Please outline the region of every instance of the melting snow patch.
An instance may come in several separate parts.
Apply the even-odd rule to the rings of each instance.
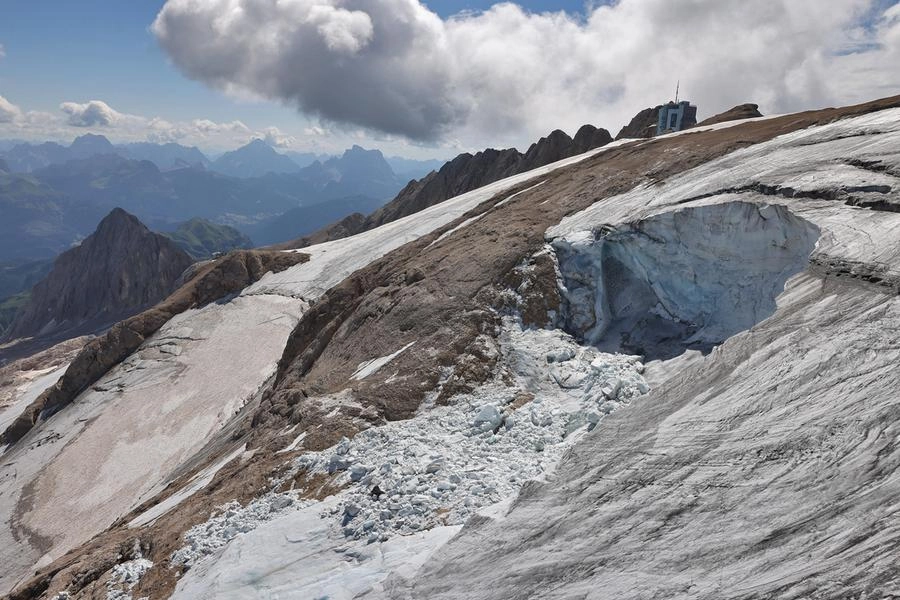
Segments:
[[[546,182],[548,180],[543,180],[538,183],[534,185],[513,194],[512,194],[503,200],[495,204],[493,208],[497,208],[502,206],[508,203],[512,200],[517,196],[521,194],[532,190],[538,187]]]
[[[416,342],[411,342],[390,355],[373,359],[360,363],[356,371],[351,375],[351,379],[360,380],[373,374],[414,344]]]
[[[209,485],[219,470],[236,458],[244,454],[246,447],[246,443],[216,463],[199,472],[181,489],[135,518],[129,522],[129,527],[134,528],[152,523],[198,491]]]
[[[290,452],[296,449],[305,438],[306,436],[306,431],[303,431],[286,447],[278,451],[277,454],[280,454]]]

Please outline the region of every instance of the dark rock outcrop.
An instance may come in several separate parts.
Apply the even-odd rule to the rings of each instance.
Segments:
[[[240,291],[258,280],[268,272],[279,272],[309,259],[308,255],[300,253],[288,253],[252,250],[236,250],[217,260],[205,264],[195,270],[192,277],[173,294],[152,308],[116,324],[104,334],[88,342],[74,359],[63,376],[32,403],[0,436],[0,443],[13,444],[23,437],[43,415],[51,415],[72,401],[80,393],[133,352],[149,337],[174,316],[192,308],[198,308]]]
[[[764,116],[759,112],[757,104],[749,103],[745,103],[734,107],[729,110],[706,119],[697,124],[699,126],[710,125],[718,123],[736,120],[759,117]]]
[[[530,170],[605,145],[613,140],[607,130],[584,124],[578,131],[574,139],[558,129],[531,145],[523,155],[514,148],[500,150],[488,149],[475,154],[463,153],[443,165],[440,170],[431,172],[423,178],[409,182],[394,199],[366,218],[361,225],[357,215],[351,215],[343,220],[313,234],[275,246],[279,248],[298,248],[359,233],[415,213],[453,197],[510,176]]]
[[[595,126],[585,123],[576,133],[573,139],[573,150],[572,155],[580,154],[592,149],[604,146],[613,141],[611,134],[606,129],[594,127]]]
[[[629,123],[621,129],[615,138],[617,140],[628,138],[643,139],[655,136],[656,130],[658,124],[659,114],[662,104],[655,107],[644,109],[635,115]]]
[[[100,222],[95,232],[76,247],[60,255],[47,277],[35,285],[29,302],[21,311],[7,333],[5,339],[32,337],[62,339],[95,331],[155,304],[172,292],[181,273],[194,261],[168,238],[151,232],[135,217],[117,207]]]

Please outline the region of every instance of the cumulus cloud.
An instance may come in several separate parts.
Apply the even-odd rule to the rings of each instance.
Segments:
[[[242,89],[262,96],[285,101],[310,114],[317,114],[333,121],[362,125],[378,130],[402,133],[413,138],[435,137],[436,130],[459,119],[464,108],[451,93],[453,67],[441,42],[447,38],[443,21],[413,0],[305,0],[279,3],[233,0],[213,0],[205,2],[185,1],[169,2],[163,7],[152,29],[177,65],[190,76],[226,91]]]
[[[262,139],[270,146],[278,148],[287,148],[295,144],[296,138],[284,133],[278,128],[273,126],[264,129],[264,136]]]
[[[0,96],[0,123],[11,123],[19,121],[23,118],[23,111],[16,105],[12,103],[2,96]]]
[[[86,103],[64,102],[60,105],[60,110],[68,115],[68,124],[77,127],[108,127],[113,126],[123,120],[123,115],[113,109],[103,101],[97,100],[92,100]]]
[[[687,0],[622,0],[593,7],[583,18],[560,13],[532,14],[511,3],[443,20],[416,0],[301,0],[273,3],[250,0],[168,0],[152,26],[155,35],[178,67],[190,77],[226,91],[242,91],[291,104],[303,112],[331,122],[424,140],[482,135],[539,134],[556,127],[592,122],[609,126],[622,123],[642,107],[671,99],[677,79],[705,115],[750,100],[777,112],[873,97],[899,85],[897,6],[886,9],[882,0],[831,0],[823,11],[821,0]],[[845,51],[849,44],[860,51]]]

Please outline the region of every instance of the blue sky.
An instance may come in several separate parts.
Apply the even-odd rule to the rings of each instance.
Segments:
[[[287,8],[274,9],[267,23],[246,21],[212,39],[180,33],[199,26],[204,32],[228,5],[224,0],[205,0],[197,5],[170,0],[171,34],[162,38],[149,30],[164,0],[4,0],[0,6],[0,138],[69,140],[86,131],[103,133],[115,141],[173,139],[208,150],[225,150],[258,136],[290,149],[333,152],[357,143],[400,155],[447,158],[463,150],[526,145],[557,127],[571,133],[586,122],[615,131],[640,109],[668,100],[676,79],[681,79],[682,95],[698,103],[701,118],[743,102],[757,102],[765,114],[849,103],[900,93],[900,7],[897,0],[827,0],[788,0],[597,0],[517,0],[525,12],[499,9],[482,18],[446,19],[461,12],[487,10],[491,0],[422,0],[441,17],[444,44],[379,53],[399,39],[427,39],[432,33],[413,18],[398,29],[393,11],[411,8],[400,0],[320,0],[327,22],[303,20]],[[292,38],[273,55],[231,66],[265,46],[288,20],[299,18],[307,29],[290,30]],[[394,34],[395,40],[367,38],[345,6]],[[95,99],[102,102],[90,110],[111,116],[101,123],[81,115]],[[679,56],[678,62],[654,60],[653,56]],[[568,17],[546,15],[566,10]],[[77,115],[61,110],[65,102]],[[219,91],[224,82],[233,93]]]

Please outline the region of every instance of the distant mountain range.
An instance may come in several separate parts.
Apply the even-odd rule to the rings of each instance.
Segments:
[[[113,148],[103,136],[83,136],[67,148],[51,143],[34,146],[17,145],[14,158],[21,168],[27,156],[30,172],[22,173],[11,167],[0,172],[0,261],[50,258],[70,247],[91,232],[102,217],[116,206],[137,216],[153,230],[168,231],[194,217],[233,227],[252,238],[251,230],[260,231],[290,210],[345,198],[355,198],[353,205],[373,210],[394,196],[405,182],[396,176],[380,152],[355,146],[341,155],[284,173],[268,172],[262,176],[235,178],[212,170],[228,162],[236,165],[241,156],[270,157],[291,160],[261,143],[253,143],[218,160],[206,169],[189,148],[178,160],[186,161],[197,158],[196,166],[163,170],[153,161],[128,158],[106,150]],[[132,155],[164,151],[166,146],[131,145]],[[61,160],[61,152],[71,158],[39,167],[50,157]],[[329,221],[310,221],[313,230],[326,225]],[[317,211],[335,219],[335,208]],[[181,152],[176,144],[169,148]]]
[[[174,143],[158,144],[144,142],[114,145],[103,135],[87,134],[75,139],[68,147],[55,142],[46,142],[39,144],[20,142],[0,152],[0,159],[5,160],[11,172],[29,173],[53,165],[63,164],[72,160],[86,159],[98,155],[116,155],[127,159],[152,161],[159,169],[166,170],[191,166],[204,168],[211,164],[209,160],[197,147],[189,147]]]
[[[210,169],[227,176],[242,178],[260,177],[270,173],[295,173],[318,162],[325,163],[337,157],[331,155],[292,151],[279,152],[260,139],[255,139],[238,149],[224,153],[213,161],[196,147],[190,147],[175,143],[162,144],[143,142],[113,145],[104,135],[86,134],[75,139],[71,145],[65,146],[56,142],[46,142],[38,144],[19,141],[0,141],[0,171],[28,173],[53,165],[63,164],[69,161],[89,158],[97,155],[114,154],[126,159],[152,162],[162,171],[185,168]],[[390,157],[385,160],[401,182],[405,183],[411,179],[417,179],[432,171],[440,168],[444,161],[438,160],[418,160],[399,157]]]
[[[195,218],[236,229],[236,235],[249,236],[236,245],[270,244],[305,235],[353,212],[371,213],[396,195],[408,181],[423,177],[441,167],[441,160],[421,161],[396,157],[385,159],[381,152],[354,146],[338,156],[295,152],[280,153],[260,139],[211,160],[199,149],[174,143],[158,144],[145,142],[115,145],[102,135],[86,134],[66,146],[55,142],[35,143],[18,142],[0,145],[0,191],[0,263],[50,259],[85,238],[112,208],[121,207],[158,232],[173,231],[180,224]],[[209,248],[201,242],[192,252],[209,252]]]
[[[211,163],[210,169],[226,175],[245,178],[262,176],[268,173],[295,173],[300,171],[301,167],[288,156],[280,154],[264,141],[257,139],[233,151],[227,152]]]

